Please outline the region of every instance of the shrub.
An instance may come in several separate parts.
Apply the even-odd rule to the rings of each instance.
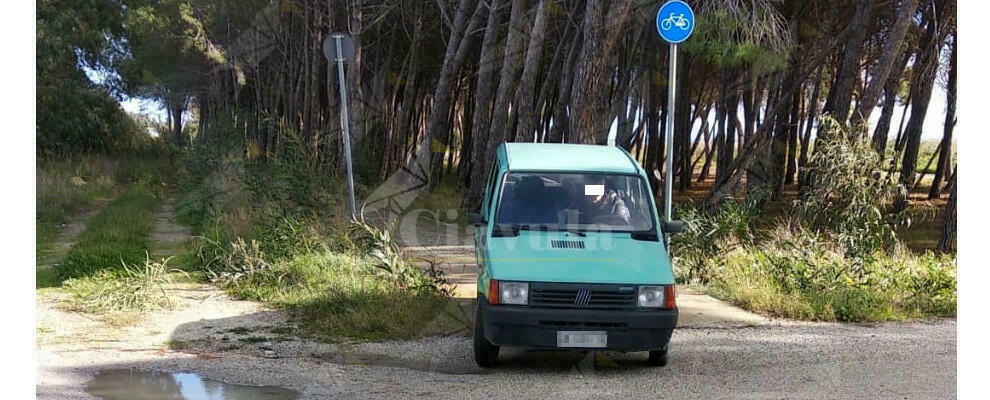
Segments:
[[[255,274],[231,288],[231,292],[239,296],[263,301],[272,306],[287,308],[303,327],[321,336],[367,339],[393,339],[413,337],[426,333],[428,326],[436,320],[446,325],[452,322],[443,312],[449,304],[446,297],[434,292],[413,289],[398,281],[384,279],[375,259],[359,255],[323,252],[298,256]]]
[[[271,266],[257,241],[251,240],[250,245],[239,237],[229,245],[229,250],[221,243],[210,241],[208,248],[212,249],[212,254],[201,249],[199,254],[204,263],[208,278],[213,282],[223,287],[232,287],[237,285],[241,279],[250,277],[266,270]],[[212,258],[206,259],[207,255]]]
[[[820,124],[820,138],[816,143],[816,150],[805,171],[806,185],[794,207],[794,215],[803,220],[812,230],[834,234],[850,257],[867,256],[880,249],[890,249],[896,242],[895,230],[898,225],[910,221],[905,214],[892,212],[891,205],[899,189],[891,174],[885,174],[882,169],[881,160],[868,140],[859,135],[850,135],[834,119],[823,117]]]
[[[106,269],[88,277],[71,279],[65,282],[65,289],[71,295],[66,304],[70,310],[94,313],[104,313],[118,311],[134,311],[141,312],[172,308],[173,304],[165,286],[171,283],[170,270],[167,265],[168,258],[156,263],[147,258],[142,265],[123,265],[118,269]]]
[[[742,202],[730,200],[725,202],[722,207],[716,210],[709,210],[691,205],[677,209],[677,217],[685,222],[685,227],[682,232],[672,237],[672,253],[675,258],[675,267],[678,278],[684,281],[705,283],[712,279],[714,272],[710,257],[730,251],[744,245],[751,244],[755,240],[754,225],[759,215],[761,199],[756,196],[749,196]]]
[[[954,316],[956,308],[955,258],[928,253],[918,256],[899,248],[889,252],[876,252],[869,257],[852,259],[844,255],[844,245],[792,223],[778,225],[765,243],[715,257],[716,272],[710,288],[716,294],[748,309],[777,316],[802,319],[853,321],[876,321],[933,316]]]
[[[450,296],[449,286],[445,279],[442,271],[435,268],[435,265],[431,264],[429,270],[425,271],[406,261],[401,252],[390,231],[381,229],[362,221],[354,221],[349,230],[349,235],[364,253],[378,262],[374,264],[377,268],[379,274],[403,287],[410,288],[414,290],[440,294]]]

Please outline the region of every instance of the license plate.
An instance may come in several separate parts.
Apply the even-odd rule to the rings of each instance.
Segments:
[[[557,347],[597,348],[605,348],[607,345],[607,335],[606,331],[557,331]]]

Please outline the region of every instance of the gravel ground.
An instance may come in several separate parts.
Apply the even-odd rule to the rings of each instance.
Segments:
[[[956,398],[956,320],[950,319],[936,321],[869,325],[758,321],[766,325],[744,326],[723,323],[738,316],[732,307],[716,301],[684,301],[685,317],[714,318],[720,327],[704,324],[675,330],[667,368],[645,366],[646,353],[530,352],[508,348],[502,350],[499,367],[483,371],[474,364],[470,337],[452,336],[405,341],[332,345],[296,337],[284,313],[249,302],[232,300],[211,285],[187,284],[173,286],[178,302],[175,310],[150,313],[134,324],[117,328],[91,315],[68,312],[58,307],[60,293],[37,293],[37,399],[93,399],[84,390],[96,372],[107,369],[132,368],[176,372],[194,372],[202,376],[239,384],[279,386],[299,391],[302,399],[351,398],[658,398],[742,399]],[[693,303],[697,316],[687,312]]]
[[[672,340],[669,366],[662,368],[645,366],[646,353],[532,352],[503,348],[498,367],[484,371],[473,363],[470,338],[460,337],[430,338],[412,341],[333,345],[297,340],[247,345],[238,350],[222,351],[192,348],[181,351],[146,349],[108,351],[97,346],[69,351],[39,350],[39,370],[46,379],[38,382],[39,398],[63,399],[90,398],[82,392],[90,376],[101,369],[129,367],[158,370],[192,372],[233,383],[282,386],[300,391],[303,399],[419,397],[438,398],[529,398],[548,397],[579,398],[826,398],[954,398],[956,390],[956,320],[941,320],[922,323],[894,323],[875,325],[818,324],[777,324],[759,327],[714,329],[678,329]],[[277,358],[267,358],[258,347],[274,347]]]
[[[410,369],[365,367],[368,376],[391,374],[397,393],[445,398],[529,398],[552,397],[581,398],[597,397],[646,398],[885,398],[954,398],[956,389],[956,321],[942,320],[929,323],[901,323],[876,325],[806,324],[771,325],[757,328],[711,329],[683,329],[676,331],[671,344],[670,365],[659,369],[644,365],[646,353],[627,353],[531,352],[509,349],[500,354],[500,367],[483,371],[473,365],[470,339],[452,338],[381,344],[367,344],[354,349],[376,355],[399,355],[422,360],[421,365],[443,373],[426,373]],[[376,358],[365,356],[373,366]]]

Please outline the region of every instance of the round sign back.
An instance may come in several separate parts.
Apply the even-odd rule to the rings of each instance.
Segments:
[[[673,0],[665,3],[659,10],[656,19],[657,30],[662,38],[670,43],[680,43],[687,39],[693,31],[695,23],[695,17],[693,11],[689,5],[682,1],[678,0]]]
[[[323,42],[323,51],[326,58],[330,61],[334,61],[338,58],[336,44],[338,36],[340,37],[342,58],[347,62],[353,62],[355,54],[355,47],[353,38],[349,34],[341,32],[335,32],[326,36]]]

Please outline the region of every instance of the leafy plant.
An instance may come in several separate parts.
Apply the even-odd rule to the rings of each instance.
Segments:
[[[891,248],[896,241],[895,227],[911,222],[906,214],[893,212],[891,205],[899,189],[891,175],[883,172],[880,158],[873,149],[869,141],[858,135],[851,135],[833,119],[827,116],[822,118],[819,128],[820,138],[816,143],[816,150],[805,172],[807,184],[794,205],[794,214],[806,223],[812,230],[834,234],[839,242],[843,244],[847,255],[854,257],[868,256],[878,250]]]
[[[899,248],[865,258],[847,258],[844,243],[836,242],[834,236],[820,235],[803,227],[797,220],[779,222],[762,243],[712,257],[716,272],[708,287],[714,294],[751,310],[783,317],[803,319],[853,321],[877,321],[934,316],[954,316],[956,308],[955,258],[928,253],[918,256]]]
[[[429,270],[425,271],[406,261],[401,252],[390,231],[379,228],[364,221],[355,221],[350,225],[349,235],[363,253],[368,255],[377,261],[375,265],[383,276],[402,285],[420,291],[425,291],[449,295],[449,285],[444,278],[442,270],[437,269],[431,262]]]
[[[142,265],[130,265],[122,264],[120,269],[100,271],[93,276],[71,279],[65,282],[65,289],[71,295],[67,303],[69,308],[73,310],[95,313],[103,313],[117,311],[133,311],[144,312],[172,308],[174,304],[165,286],[173,282],[170,273],[180,271],[171,269],[167,266],[169,259],[164,259],[160,262],[153,262],[148,257]]]
[[[209,244],[200,248],[199,255],[204,262],[208,278],[213,282],[224,287],[236,286],[240,280],[262,272],[270,268],[271,266],[257,241],[251,240],[249,245],[243,238],[238,237],[235,241],[231,242],[229,250],[222,244],[206,238],[200,238]]]
[[[679,279],[703,283],[710,281],[715,273],[710,257],[754,242],[755,238],[753,226],[761,212],[759,196],[748,196],[741,202],[729,200],[718,210],[708,210],[702,207],[689,205],[677,210],[678,218],[686,222],[682,232],[672,237],[672,254],[676,257],[674,265]]]

